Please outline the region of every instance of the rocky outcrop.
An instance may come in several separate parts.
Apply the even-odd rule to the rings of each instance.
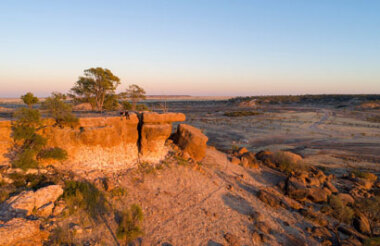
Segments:
[[[47,239],[49,233],[40,231],[40,221],[36,220],[28,220],[20,218],[15,218],[4,224],[0,224],[0,245],[5,246],[13,246],[42,245],[42,241]]]
[[[48,142],[48,147],[60,147],[67,151],[68,155],[68,159],[64,161],[46,160],[43,164],[49,165],[80,172],[84,172],[94,170],[101,170],[113,172],[118,170],[132,168],[139,162],[157,163],[165,158],[168,152],[169,148],[165,143],[172,133],[172,123],[184,121],[187,117],[181,113],[169,113],[161,114],[153,112],[144,112],[137,114],[131,113],[117,117],[98,117],[80,118],[76,126],[57,127],[52,119],[45,119],[44,124],[48,126],[41,129],[40,134],[47,138]],[[195,160],[199,160],[204,157],[206,148],[207,137],[197,129],[186,125],[178,129],[180,148],[189,154],[189,156]],[[11,126],[10,121],[0,122],[0,163],[8,163],[10,159],[10,149],[12,145],[11,132]]]
[[[201,160],[205,157],[207,145],[206,144],[208,140],[207,136],[206,136],[198,129],[189,125],[185,124],[179,124],[178,127],[176,134],[175,139],[176,144],[185,152],[189,154],[190,157],[196,161],[200,161]]]
[[[44,217],[46,217],[50,215],[54,206],[54,202],[58,199],[57,198],[63,194],[63,188],[59,185],[49,185],[51,186],[44,187],[34,192],[32,191],[25,191],[15,196],[10,197],[6,202],[5,200],[6,207],[5,211],[2,211],[3,216],[6,215],[11,218],[12,217],[21,217],[29,215],[36,211],[37,215]]]
[[[131,167],[138,159],[138,150],[137,146],[138,136],[137,126],[139,121],[136,114],[130,114],[129,118],[123,117],[108,117],[86,118],[80,118],[79,123],[75,128],[67,127],[62,128],[56,127],[49,127],[44,129],[43,133],[48,139],[49,146],[57,146],[67,150],[69,159],[66,161],[75,165],[67,166],[71,169],[108,169],[112,170]]]
[[[10,149],[12,145],[12,140],[10,136],[11,134],[11,122],[9,121],[0,121],[0,165],[6,164],[8,162],[10,153]]]
[[[164,158],[168,154],[168,149],[165,145],[166,140],[169,138],[172,132],[172,122],[184,121],[186,118],[184,114],[180,113],[172,113],[160,114],[152,112],[145,112],[141,114],[140,125],[141,130],[140,131],[139,147],[140,153],[140,161],[146,161],[152,163],[158,162]]]

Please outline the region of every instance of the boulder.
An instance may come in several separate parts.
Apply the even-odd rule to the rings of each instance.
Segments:
[[[240,158],[242,166],[252,168],[258,168],[258,163],[256,159],[254,154],[250,152],[244,152],[246,153],[242,154],[241,159]]]
[[[176,138],[176,143],[180,148],[183,151],[188,153],[194,160],[199,161],[203,159],[205,157],[207,145],[206,144],[208,140],[207,136],[206,136],[198,129],[189,125],[185,124],[179,124],[175,138]]]
[[[337,195],[339,199],[343,202],[343,204],[347,205],[348,204],[353,204],[355,201],[351,195],[346,193],[340,193]]]
[[[291,176],[287,178],[286,185],[285,184],[286,194],[288,195],[294,199],[300,201],[304,201],[307,196],[308,192],[304,182],[296,177],[292,176]]]
[[[260,151],[255,154],[256,159],[261,161],[266,165],[273,168],[277,166],[273,163],[272,156],[273,156],[273,152],[265,150],[264,151]]]
[[[236,236],[230,233],[226,233],[224,236],[224,237],[227,242],[229,246],[241,246],[239,237]]]
[[[355,216],[353,220],[353,225],[355,229],[361,233],[365,234],[370,235],[371,231],[371,229],[370,224],[368,219],[365,215],[360,212],[357,211]]]
[[[274,152],[266,151],[261,151],[257,153],[256,154],[256,159],[261,161],[266,165],[273,168],[278,166],[282,163],[288,163],[295,164],[299,163],[302,159],[300,155],[293,153],[289,151],[278,151]]]
[[[59,185],[49,185],[51,186],[44,187],[34,192],[32,191],[25,191],[15,196],[10,197],[5,203],[8,205],[8,210],[15,211],[24,215],[28,215],[32,214],[33,210],[36,209],[41,215],[46,216],[50,215],[54,206],[54,202],[58,199],[57,198],[63,194],[63,188]]]
[[[322,241],[323,240],[330,239],[332,238],[332,234],[331,233],[326,227],[322,227],[318,226],[319,227],[314,226],[312,229],[312,236]]]
[[[47,239],[48,235],[46,232],[40,232],[40,222],[37,220],[27,220],[20,218],[15,218],[4,224],[0,224],[0,245],[5,246],[13,246],[42,245],[42,241]]]
[[[317,203],[326,202],[328,198],[328,193],[324,190],[318,187],[312,187],[307,190],[307,197],[312,201]]]
[[[274,208],[277,208],[281,206],[281,199],[277,196],[272,193],[271,193],[266,190],[260,190],[257,195],[260,200],[265,203]]]
[[[337,193],[339,192],[337,188],[329,181],[326,181],[324,185],[333,193]]]
[[[41,188],[34,192],[35,200],[35,207],[38,208],[39,208],[49,203],[53,203],[63,194],[63,190],[61,186],[59,185],[52,185],[48,186]]]
[[[232,164],[239,165],[240,163],[240,159],[236,157],[231,157],[230,161]]]
[[[241,147],[237,150],[237,154],[240,156],[248,152],[249,152],[245,147]]]
[[[24,215],[30,215],[35,207],[35,200],[36,198],[33,191],[23,191],[23,192],[15,196],[10,197],[9,199],[4,202],[9,206],[10,209]]]

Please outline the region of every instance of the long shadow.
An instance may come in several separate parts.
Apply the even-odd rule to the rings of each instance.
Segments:
[[[207,246],[223,246],[223,244],[216,242],[212,240],[209,240],[207,244]]]
[[[254,210],[250,204],[250,203],[240,196],[227,193],[222,196],[223,202],[224,200],[225,205],[229,206],[230,208],[240,213],[240,214],[249,216],[253,214],[254,212]]]
[[[106,226],[107,229],[110,233],[115,242],[116,245],[119,246],[121,245],[119,243],[116,236],[109,225],[107,220],[106,219],[103,214],[100,214],[100,216],[103,222]]]

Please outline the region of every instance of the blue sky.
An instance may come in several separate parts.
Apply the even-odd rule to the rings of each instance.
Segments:
[[[46,96],[52,91],[67,92],[86,68],[99,66],[111,69],[123,82],[118,90],[124,90],[128,84],[135,83],[144,87],[149,94],[234,95],[348,93],[380,93],[380,1],[332,0],[299,1],[295,0],[227,1],[219,0],[197,1],[8,1],[1,0],[0,5],[0,97],[16,97],[29,90],[40,96]]]

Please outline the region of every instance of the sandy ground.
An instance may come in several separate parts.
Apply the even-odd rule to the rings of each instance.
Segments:
[[[272,187],[285,177],[280,173],[265,167],[253,170],[232,164],[227,160],[226,155],[211,148],[207,150],[207,155],[202,164],[201,170],[197,170],[189,166],[172,166],[159,171],[154,174],[146,174],[143,179],[136,181],[136,177],[129,175],[119,176],[119,184],[128,190],[127,200],[121,201],[120,206],[130,203],[140,203],[144,212],[144,235],[140,241],[142,245],[227,245],[224,237],[225,233],[230,233],[240,238],[242,245],[256,245],[252,240],[252,232],[254,228],[254,222],[260,213],[261,221],[265,222],[273,231],[268,235],[269,239],[268,245],[294,245],[294,238],[300,239],[310,245],[319,245],[302,232],[306,226],[311,226],[310,222],[306,221],[300,214],[288,211],[282,208],[274,209],[261,202],[255,195],[259,189],[270,186]]]

